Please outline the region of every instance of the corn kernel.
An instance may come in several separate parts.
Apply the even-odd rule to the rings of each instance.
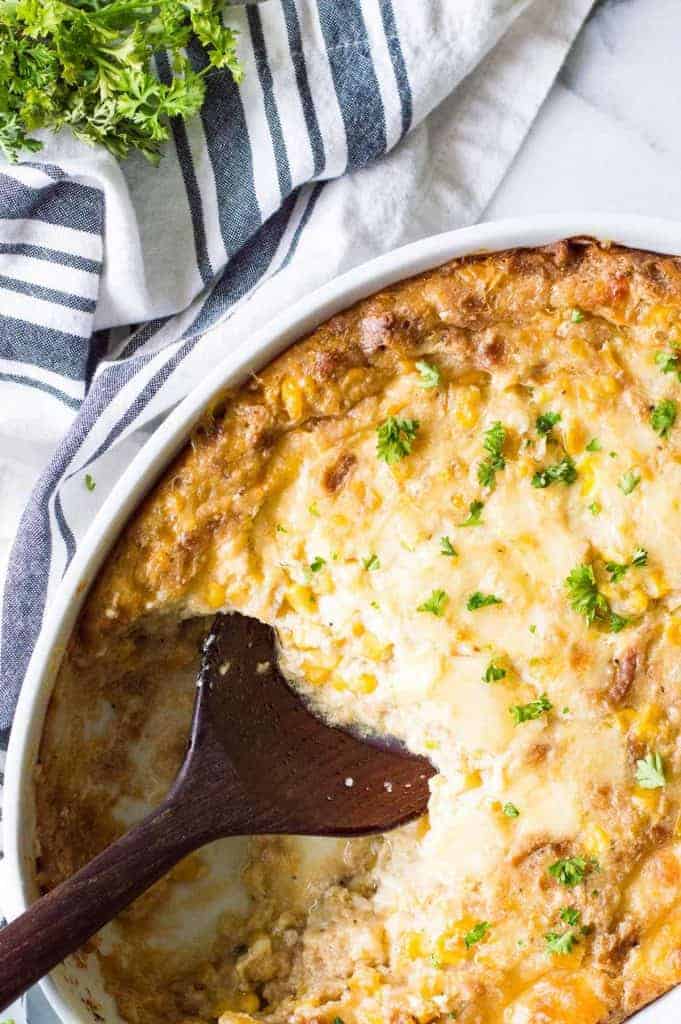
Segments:
[[[225,587],[213,581],[207,585],[205,592],[205,599],[210,608],[215,609],[222,607],[225,603],[226,595]]]
[[[660,794],[659,790],[650,790],[636,786],[632,796],[632,801],[637,808],[644,813],[652,815],[657,811],[659,804]]]
[[[667,579],[663,570],[659,569],[652,569],[648,574],[646,581],[646,586],[651,597],[656,598],[660,598],[669,592],[669,584]]]
[[[422,839],[427,835],[430,830],[430,822],[429,815],[425,813],[418,821],[416,827],[416,834],[417,838]]]
[[[627,734],[631,726],[636,717],[636,713],[634,709],[630,708],[624,708],[616,712],[612,716],[617,727],[622,734]]]
[[[633,730],[637,738],[642,740],[649,741],[654,739],[663,714],[661,707],[657,704],[652,702],[644,705],[638,713],[633,724]]]
[[[455,416],[459,424],[466,429],[472,428],[478,421],[480,413],[480,390],[476,387],[469,387],[462,389],[455,410]]]
[[[359,621],[357,620],[353,622],[351,629],[353,636],[358,637],[362,636],[365,632],[365,626]]]
[[[287,413],[291,420],[295,420],[299,419],[303,411],[303,403],[304,395],[303,390],[299,382],[290,377],[286,377],[282,382],[281,387],[281,398]]]
[[[330,678],[330,669],[308,661],[304,661],[301,666],[303,675],[306,681],[313,685],[322,685]]]
[[[377,680],[375,675],[368,673],[361,673],[350,685],[350,687],[353,692],[359,694],[370,694],[377,688]]]
[[[253,1013],[258,1011],[260,1007],[260,1000],[256,993],[251,992],[240,995],[238,1003],[239,1007],[238,1009],[246,1013]]]
[[[300,614],[309,614],[315,610],[316,604],[316,599],[310,587],[300,584],[293,584],[286,590],[286,598],[293,610]]]
[[[593,459],[586,457],[579,463],[579,475],[581,483],[581,492],[582,496],[588,496],[594,488],[595,482],[595,468]]]
[[[643,614],[647,609],[649,602],[649,596],[645,590],[640,587],[635,587],[629,594],[626,599],[626,609],[629,614]]]
[[[603,856],[609,849],[611,844],[610,835],[599,824],[589,824],[585,830],[583,838],[583,846],[585,850],[590,856],[598,858]]]
[[[390,643],[382,643],[372,632],[367,632],[363,638],[361,646],[364,655],[370,660],[380,662],[387,661],[392,655],[394,646]]]
[[[587,440],[586,434],[583,425],[577,421],[571,421],[568,426],[565,432],[565,448],[570,455],[575,455],[582,451]]]
[[[676,646],[681,646],[681,615],[671,617],[667,624],[665,632],[667,641]]]
[[[405,956],[410,959],[417,959],[428,955],[428,950],[424,941],[424,933],[416,931],[411,931],[405,933],[402,937],[402,951]]]

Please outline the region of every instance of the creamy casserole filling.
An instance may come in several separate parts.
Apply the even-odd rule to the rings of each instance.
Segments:
[[[198,639],[212,610],[238,609],[278,627],[284,669],[325,717],[394,734],[437,765],[427,817],[388,836],[346,842],[261,838],[240,852],[246,897],[206,925],[206,938],[174,948],[154,943],[159,905],[191,913],[191,891],[217,907],[221,856],[235,864],[234,846],[197,854],[122,917],[98,949],[105,976],[127,1020],[265,1020],[274,1024],[426,1024],[454,1019],[470,1024],[605,1024],[621,1020],[681,978],[681,665],[681,549],[678,538],[681,491],[681,266],[678,260],[577,240],[552,247],[461,260],[390,289],[328,322],[208,413],[202,428],[130,524],[90,595],[60,676],[43,741],[38,793],[42,883],[50,887],[163,792],[182,753]],[[76,758],[87,767],[88,785],[66,769]],[[66,721],[79,704],[77,726]]]

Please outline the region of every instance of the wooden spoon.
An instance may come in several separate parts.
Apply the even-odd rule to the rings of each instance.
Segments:
[[[166,800],[152,813],[75,874],[32,905],[24,914],[0,931],[0,1011],[90,937],[190,852],[219,837],[262,834],[350,836],[387,831],[423,813],[429,797],[428,780],[435,772],[429,761],[409,754],[397,744],[359,736],[325,725],[306,708],[278,670],[275,632],[255,619],[236,614],[217,616],[204,645],[190,738],[183,764]]]

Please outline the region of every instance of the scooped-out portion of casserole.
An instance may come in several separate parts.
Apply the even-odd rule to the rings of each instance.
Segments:
[[[191,856],[93,943],[109,990],[130,1024],[261,1021],[288,1024],[615,1024],[681,980],[681,260],[576,238],[550,247],[463,258],[389,289],[334,317],[210,409],[192,440],[130,522],[87,598],[50,704],[38,767],[39,882],[49,889],[160,799],[181,759],[190,713],[199,643],[214,610],[237,609],[276,626],[286,673],[325,718],[395,735],[437,766],[427,817],[385,836],[346,841],[276,838],[224,841]]]

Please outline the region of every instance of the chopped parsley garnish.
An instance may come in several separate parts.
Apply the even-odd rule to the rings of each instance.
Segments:
[[[627,563],[618,563],[610,561],[605,563],[605,568],[610,574],[611,583],[617,583],[622,579],[630,567],[643,567],[647,564],[648,554],[646,549],[639,547],[634,550],[631,561]]]
[[[277,522],[276,527],[276,532],[281,533],[288,533],[288,531],[286,527],[282,524]]]
[[[485,607],[503,603],[501,599],[492,594],[484,594],[476,590],[469,598],[466,606],[468,611],[474,611]]]
[[[537,719],[552,710],[553,706],[545,693],[538,698],[524,705],[514,705],[509,708],[509,712],[512,716],[516,726],[525,722]]]
[[[588,625],[592,625],[596,619],[608,624],[610,631],[616,633],[621,631],[628,623],[627,619],[613,612],[605,596],[599,592],[592,565],[582,564],[575,567],[568,576],[565,582],[568,590],[570,603],[573,610],[584,617]]]
[[[308,507],[308,513],[314,517],[319,517],[320,515],[319,509],[316,501],[313,501]]]
[[[506,434],[505,429],[500,421],[496,421],[484,434],[483,447],[489,456],[478,465],[478,480],[482,486],[494,488],[496,473],[504,469],[506,464],[503,452],[503,448]]]
[[[377,428],[377,456],[389,465],[395,464],[411,453],[415,437],[420,425],[419,421],[415,419],[406,419],[390,416],[384,423]]]
[[[439,369],[435,366],[423,360],[419,360],[415,364],[421,378],[421,386],[426,389],[434,388],[438,386],[441,380],[441,374]]]
[[[581,913],[575,906],[568,906],[563,908],[562,908],[559,915],[561,920],[573,927],[579,925],[581,918]]]
[[[326,564],[326,560],[320,556],[316,556],[310,564],[309,568],[311,572],[316,573],[322,570]]]
[[[94,479],[91,474],[87,473],[85,476],[84,481],[86,489],[91,492],[95,490],[96,486],[96,483]]]
[[[496,682],[506,677],[507,673],[506,669],[498,665],[492,660],[487,667],[482,678],[484,682],[489,683]]]
[[[590,866],[594,866],[595,862],[588,863],[585,858],[578,856],[567,858],[559,859],[548,867],[548,873],[565,887],[572,888],[582,882]]]
[[[488,932],[490,927],[489,922],[478,922],[464,937],[463,941],[467,949],[482,940]]]
[[[622,476],[618,482],[618,486],[625,495],[630,495],[640,482],[641,478],[640,473],[633,469],[628,471]]]
[[[588,507],[593,516],[599,515],[602,510],[601,505],[597,502],[592,502]]]
[[[536,419],[535,423],[537,431],[540,435],[544,436],[548,435],[556,424],[561,421],[561,414],[549,411],[539,415]]]
[[[677,351],[671,352],[658,351],[655,355],[655,362],[663,374],[672,373],[677,373],[681,381],[681,356]]]
[[[570,320],[574,323],[581,323],[584,319],[584,313],[578,307],[574,307],[571,311]]]
[[[656,752],[650,752],[645,758],[637,760],[636,767],[636,782],[641,788],[648,789],[653,789],[662,788],[666,783],[666,779],[664,763],[660,754]]]
[[[676,421],[677,415],[677,404],[675,400],[669,399],[664,399],[657,404],[652,410],[650,418],[650,423],[653,429],[657,433],[663,438],[667,438]]]
[[[446,535],[440,538],[440,554],[450,557],[454,557],[458,554],[449,537]]]
[[[480,525],[482,522],[481,515],[484,507],[484,503],[476,500],[469,505],[469,515],[466,520],[459,524],[456,524],[460,527],[466,527]]]
[[[344,1024],[344,1022],[341,1017],[336,1016],[333,1020],[332,1024]]]
[[[542,489],[547,487],[556,482],[561,482],[567,485],[573,484],[577,477],[577,470],[573,461],[567,454],[561,461],[552,465],[548,466],[534,474],[531,481],[533,487]]]
[[[589,452],[597,452],[602,450],[602,446],[598,438],[595,437],[590,440],[586,446],[585,450]]]
[[[647,550],[641,547],[637,547],[634,551],[631,561],[631,565],[635,567],[643,567],[647,564],[648,556]]]
[[[380,558],[374,553],[362,560],[363,568],[368,571],[375,571],[381,568]]]
[[[520,813],[518,809],[514,804],[510,802],[506,802],[503,806],[502,810],[504,815],[510,818],[515,818],[519,817]]]
[[[445,591],[441,589],[434,589],[429,598],[417,607],[417,612],[428,612],[436,616],[441,617],[444,615],[444,611],[449,599]]]
[[[574,947],[579,941],[578,937],[571,931],[567,931],[562,933],[550,932],[545,935],[547,950],[553,954],[562,955],[567,955],[571,953]]]

